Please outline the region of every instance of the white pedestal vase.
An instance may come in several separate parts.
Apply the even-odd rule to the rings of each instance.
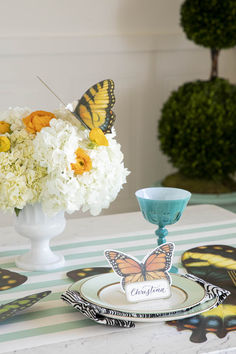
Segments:
[[[16,218],[15,229],[19,234],[30,239],[31,243],[31,247],[30,251],[20,256],[16,260],[16,265],[22,269],[36,271],[42,271],[51,270],[62,267],[65,261],[63,256],[53,253],[49,245],[50,239],[62,233],[65,227],[66,221],[64,217],[64,212],[60,212],[52,217],[45,215],[39,203],[32,205],[28,205],[24,207]]]

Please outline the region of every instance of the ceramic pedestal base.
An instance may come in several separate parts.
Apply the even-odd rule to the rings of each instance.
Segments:
[[[48,258],[47,264],[43,263],[35,263],[35,259],[32,252],[28,252],[28,253],[22,256],[17,257],[15,261],[17,267],[21,269],[35,271],[48,271],[63,267],[63,266],[65,262],[64,256],[60,255],[55,255],[52,251],[51,254],[50,261]]]
[[[63,256],[52,252],[49,245],[50,239],[60,234],[65,229],[65,222],[64,213],[61,212],[52,217],[49,217],[42,212],[41,205],[37,203],[33,205],[28,205],[21,211],[16,219],[15,228],[18,233],[25,237],[29,238],[31,242],[31,249],[26,253],[16,258],[16,265],[22,269],[36,271],[44,271],[51,270],[62,267],[65,261]]]

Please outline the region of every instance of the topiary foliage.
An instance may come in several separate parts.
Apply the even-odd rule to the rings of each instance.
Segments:
[[[226,80],[217,78],[211,81],[197,81],[183,84],[178,90],[173,92],[162,108],[162,114],[159,123],[159,137],[162,151],[169,157],[174,166],[178,168],[181,173],[189,177],[193,177],[208,178],[212,180],[221,180],[236,171],[236,86],[231,84]]]
[[[181,7],[181,24],[188,38],[196,43],[205,47],[220,49],[234,47],[236,44],[236,0],[185,0]]]

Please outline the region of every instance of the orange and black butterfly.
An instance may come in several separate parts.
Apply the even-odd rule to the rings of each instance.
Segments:
[[[149,254],[140,262],[136,259],[127,255],[124,253],[113,250],[106,250],[105,255],[111,265],[113,269],[118,275],[122,277],[122,286],[125,290],[125,284],[143,281],[157,280],[162,279],[167,279],[171,284],[171,278],[167,272],[171,266],[171,261],[174,248],[174,243],[165,243],[155,249]]]
[[[86,128],[90,129],[96,128],[100,128],[104,133],[111,133],[111,128],[115,120],[115,115],[111,108],[115,105],[114,86],[114,82],[109,79],[100,82],[94,85],[86,91],[79,101],[75,109],[72,113]]]

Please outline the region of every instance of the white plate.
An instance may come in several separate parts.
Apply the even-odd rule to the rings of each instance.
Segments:
[[[169,314],[178,311],[182,311],[197,305],[202,301],[205,295],[205,291],[202,286],[192,280],[180,276],[175,274],[171,274],[172,280],[172,284],[171,288],[172,292],[171,296],[167,299],[162,299],[146,301],[135,303],[129,303],[126,298],[125,293],[122,291],[119,280],[120,279],[114,272],[105,274],[94,276],[75,283],[69,288],[72,290],[78,291],[83,298],[89,302],[102,307],[112,310],[125,312],[129,314],[138,314],[142,315],[151,314]]]
[[[139,316],[138,318],[136,313],[129,313],[129,316],[122,315],[108,314],[108,312],[105,316],[115,319],[125,320],[129,321],[138,322],[161,322],[165,321],[178,320],[197,315],[203,312],[208,311],[212,308],[216,306],[217,298],[216,297],[202,304],[199,304],[195,306],[191,309],[187,311],[183,311],[175,313],[170,313],[168,314],[162,313],[161,317],[157,317],[149,318],[145,317],[144,318],[145,314],[141,315],[142,314],[137,315]],[[80,294],[80,290],[83,284],[89,280],[98,276],[91,276],[93,277],[86,278],[79,281],[73,284],[69,287],[69,291],[70,290],[78,291]],[[154,316],[159,313],[155,312]]]
[[[178,320],[198,315],[215,307],[217,301],[217,297],[208,301],[203,304],[197,305],[189,311],[185,311],[170,315],[164,315],[161,317],[146,318],[142,317],[135,317],[135,315],[127,317],[125,316],[121,316],[110,314],[106,314],[106,316],[110,318],[124,320],[136,322],[160,322],[167,321]]]

